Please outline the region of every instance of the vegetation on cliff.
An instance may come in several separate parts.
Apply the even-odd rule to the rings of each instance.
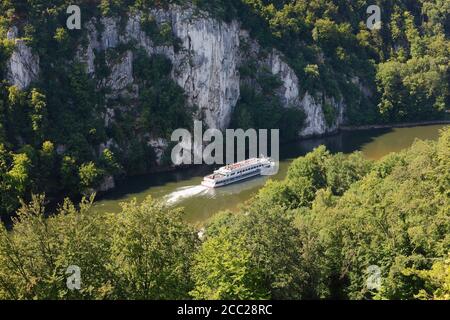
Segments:
[[[301,90],[313,92],[321,92],[336,98],[343,97],[348,106],[347,117],[350,124],[362,124],[378,122],[395,122],[433,119],[441,116],[449,104],[449,98],[450,28],[450,6],[447,2],[439,0],[392,1],[384,0],[373,3],[363,0],[347,2],[331,0],[295,1],[280,0],[276,1],[254,0],[194,0],[200,7],[206,8],[225,20],[230,20],[237,17],[256,39],[265,46],[277,48],[284,53],[300,79]],[[377,4],[381,10],[381,29],[370,30],[365,24],[369,16],[366,12],[368,5]],[[373,94],[372,98],[366,96],[358,89],[362,85],[370,89]]]

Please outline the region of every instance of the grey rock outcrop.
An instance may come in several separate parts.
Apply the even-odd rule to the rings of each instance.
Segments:
[[[240,88],[243,80],[238,69],[250,58],[257,61],[259,68],[265,68],[280,79],[282,85],[276,92],[284,106],[302,109],[306,117],[304,124],[299,123],[299,137],[321,135],[337,130],[344,120],[345,103],[325,96],[320,93],[311,94],[304,90],[294,70],[290,67],[282,53],[273,49],[267,52],[245,31],[237,20],[227,23],[214,18],[206,12],[202,12],[190,5],[171,5],[167,8],[151,9],[145,13],[152,16],[158,25],[166,24],[171,26],[172,34],[177,40],[177,45],[156,43],[152,37],[144,31],[141,21],[144,12],[133,12],[123,21],[112,17],[93,19],[82,27],[87,29],[87,39],[84,46],[80,46],[77,53],[77,59],[85,64],[88,73],[94,76],[97,71],[97,56],[109,50],[116,50],[120,46],[128,46],[143,49],[148,55],[161,54],[169,58],[173,64],[172,77],[184,90],[189,103],[198,107],[200,111],[196,116],[202,118],[210,128],[225,129],[229,124],[240,95]],[[139,96],[139,89],[133,76],[133,64],[134,54],[131,49],[121,50],[114,60],[105,60],[110,72],[99,85],[109,88],[104,113],[105,126],[109,126],[114,122],[115,114],[114,108],[124,108],[133,106],[116,106],[108,105],[108,101],[120,97],[128,97],[131,101]],[[16,40],[16,47],[8,62],[8,81],[21,89],[26,88],[39,77],[39,57],[33,53],[23,40],[17,39],[18,29],[13,27],[8,33],[8,38]],[[335,109],[336,118],[333,123],[327,123],[324,112],[324,103]],[[151,137],[153,144],[159,149],[164,148],[164,144],[158,143],[158,137]],[[358,79],[353,79],[360,87],[366,97],[371,93],[360,84]]]
[[[39,66],[39,57],[33,53],[31,48],[26,44],[24,40],[20,39],[15,39],[17,32],[12,31],[8,33],[8,38],[12,38],[9,40],[15,40],[15,47],[13,52],[11,56],[7,62],[8,71],[7,72],[7,79],[10,84],[16,86],[21,90],[27,88],[30,84],[32,82],[38,79],[40,69]]]

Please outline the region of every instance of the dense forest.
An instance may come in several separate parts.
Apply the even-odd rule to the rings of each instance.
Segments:
[[[76,208],[68,199],[55,215],[46,218],[44,196],[35,196],[30,204],[23,204],[14,223],[13,232],[0,227],[0,298],[7,299],[446,299],[450,299],[450,131],[447,127],[437,142],[417,140],[411,148],[388,156],[376,162],[365,160],[360,153],[332,155],[322,146],[292,163],[284,181],[268,181],[266,186],[237,212],[222,212],[207,223],[205,234],[201,235],[182,219],[183,211],[149,198],[140,205],[134,201],[124,204],[120,213],[113,214],[99,213],[90,207],[92,200],[85,200]],[[72,291],[66,287],[67,267],[76,265],[81,271],[81,289]],[[380,287],[372,288],[367,286],[371,265],[379,269]]]
[[[140,26],[156,45],[181,49],[171,25],[156,23],[148,8],[168,8],[172,5],[195,5],[197,15],[206,14],[226,24],[236,20],[265,51],[278,50],[299,79],[299,91],[345,101],[345,125],[387,124],[446,119],[450,103],[450,1],[440,0],[379,0],[373,1],[305,0],[0,0],[0,219],[0,237],[0,299],[443,299],[450,300],[450,129],[442,130],[439,142],[416,141],[412,147],[374,162],[367,160],[359,153],[334,155],[322,146],[293,162],[284,181],[270,181],[236,212],[221,212],[208,221],[203,236],[183,219],[183,208],[173,208],[156,199],[124,204],[120,213],[101,213],[92,208],[95,193],[106,179],[146,173],[158,166],[157,151],[144,140],[149,136],[167,138],[175,128],[191,128],[193,118],[203,118],[196,105],[190,105],[183,88],[173,79],[174,65],[163,53],[150,54],[130,43],[96,53],[94,76],[77,57],[78,48],[87,46],[87,29],[67,30],[67,6],[77,4],[81,7],[84,22],[101,17],[114,17],[123,23],[131,12],[142,12]],[[300,110],[283,106],[277,94],[281,80],[251,60],[238,67],[242,82],[238,101],[230,123],[231,128],[280,128],[282,140],[297,139],[305,116]],[[8,80],[8,62],[19,43],[26,44],[39,59],[41,74],[25,89],[11,84]],[[104,85],[114,62],[128,52],[132,52],[133,77],[138,97],[111,97],[111,89]],[[81,290],[68,290],[66,283],[68,266],[79,266],[82,281]],[[374,4],[381,8],[381,29],[370,30],[366,25],[368,6]],[[114,124],[105,125],[105,115],[108,104],[133,105],[132,111],[116,109]],[[324,102],[322,107],[328,126],[334,123],[338,115],[333,107]],[[379,272],[381,287],[366,286],[374,266]],[[66,197],[56,209],[48,203]]]
[[[61,195],[75,196],[96,190],[105,178],[145,173],[155,166],[155,149],[137,138],[149,133],[165,137],[175,128],[192,126],[192,118],[196,113],[195,106],[188,106],[182,89],[171,78],[172,66],[166,57],[156,55],[149,57],[135,48],[134,75],[140,90],[135,113],[117,113],[114,126],[106,128],[102,117],[108,92],[97,88],[109,71],[107,62],[128,48],[120,47],[97,56],[95,63],[98,71],[94,79],[87,74],[84,66],[75,59],[76,48],[86,43],[86,30],[69,30],[65,28],[67,16],[66,9],[71,4],[80,4],[85,22],[94,17],[111,16],[123,18],[130,12],[175,4],[183,5],[190,2],[181,0],[103,0],[99,1],[31,0],[1,0],[0,8],[0,215],[4,217],[18,208],[20,199],[30,201],[32,193],[45,193],[50,197]],[[226,22],[237,19],[264,48],[275,48],[283,53],[299,79],[303,91],[322,93],[346,101],[346,124],[354,125],[442,119],[449,104],[450,3],[444,0],[374,1],[382,9],[382,28],[370,31],[366,26],[368,1],[316,0],[192,0],[197,7]],[[291,139],[296,137],[303,115],[295,110],[283,108],[273,93],[279,84],[271,75],[260,72],[257,76],[258,91],[251,86],[243,87],[232,121],[232,127],[281,128],[282,138]],[[42,71],[39,80],[24,91],[6,82],[6,63],[14,49],[14,41],[7,39],[7,33],[13,27],[18,27],[20,39],[30,46],[39,57]],[[170,25],[157,25],[150,16],[144,16],[141,23],[155,43],[178,46]],[[327,122],[332,123],[336,115],[334,109],[325,104],[323,108]],[[241,76],[252,75],[255,71],[251,62],[240,69]],[[110,137],[121,147],[97,148]],[[361,84],[373,93],[369,100],[360,91]]]

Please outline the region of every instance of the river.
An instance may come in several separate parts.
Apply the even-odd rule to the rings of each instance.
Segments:
[[[212,172],[214,168],[205,166],[199,166],[172,172],[158,173],[143,176],[128,178],[120,183],[117,188],[98,199],[94,206],[95,211],[120,212],[120,202],[128,201],[135,198],[140,202],[150,195],[155,198],[162,199],[171,205],[185,207],[185,220],[195,224],[200,225],[214,214],[223,210],[234,210],[251,197],[264,185],[268,177],[259,177],[222,188],[211,190],[200,186],[203,176]],[[392,152],[397,152],[410,146],[416,138],[437,140],[440,131],[445,125],[429,125],[403,128],[377,129],[358,131],[346,131],[333,136],[322,138],[305,140],[282,145],[280,149],[280,169],[278,174],[269,178],[274,179],[283,179],[292,160],[304,155],[320,145],[326,145],[329,150],[334,153],[338,152],[349,153],[360,150],[366,158],[376,160]]]

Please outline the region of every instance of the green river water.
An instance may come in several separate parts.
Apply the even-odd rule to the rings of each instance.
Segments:
[[[215,167],[199,166],[173,172],[157,173],[143,176],[128,178],[120,183],[117,188],[98,199],[94,206],[95,210],[110,212],[118,212],[120,208],[120,202],[128,201],[135,198],[140,202],[150,195],[155,198],[160,198],[172,205],[185,208],[185,220],[199,225],[216,213],[223,210],[234,210],[251,197],[264,185],[269,177],[259,177],[218,189],[210,190],[200,186],[203,177],[213,171]],[[280,149],[280,169],[277,175],[269,178],[274,179],[283,179],[292,160],[304,155],[323,143],[332,152],[350,153],[358,150],[362,151],[365,157],[376,160],[392,152],[399,151],[410,146],[416,138],[437,140],[439,134],[439,130],[446,125],[427,125],[414,127],[343,132],[334,136],[317,139],[311,139],[282,145]]]

